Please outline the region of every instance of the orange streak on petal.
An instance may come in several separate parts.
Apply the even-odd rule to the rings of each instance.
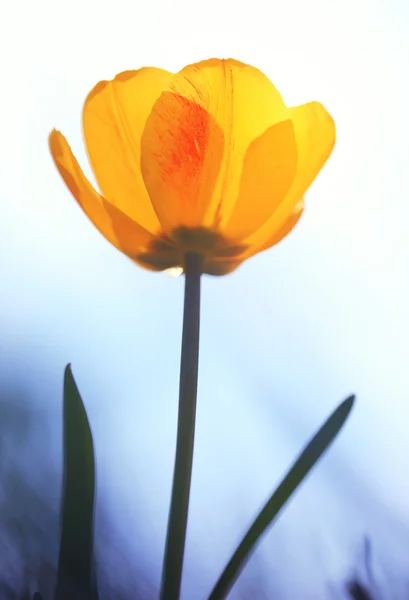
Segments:
[[[215,185],[212,184],[211,194],[203,195],[197,202],[197,212],[188,216],[195,219],[195,225],[203,225],[212,228],[225,225],[230,216],[237,198],[245,153],[252,141],[264,133],[269,127],[286,118],[286,107],[279,93],[274,86],[262,72],[253,67],[232,59],[211,59],[186,66],[171,78],[167,92],[186,99],[191,106],[199,106],[210,115],[209,124],[208,153],[218,159],[218,177]],[[157,108],[163,116],[166,112],[165,101]],[[219,157],[221,145],[220,136],[224,138],[221,161]],[[169,128],[173,124],[168,110]],[[180,118],[173,118],[173,123],[180,122]],[[157,118],[158,128],[163,127]],[[154,201],[156,210],[158,202]],[[160,218],[164,218],[163,212]]]
[[[212,194],[219,171],[223,152],[223,133],[208,112],[200,105],[182,96],[165,91],[156,103],[147,121],[141,143],[141,169],[145,184],[156,212],[163,228],[168,232],[180,226],[196,227],[202,224],[203,212]]]

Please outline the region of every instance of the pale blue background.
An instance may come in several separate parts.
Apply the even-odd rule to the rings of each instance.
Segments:
[[[3,386],[28,390],[34,406],[44,409],[49,423],[40,450],[56,473],[61,461],[60,415],[63,367],[71,362],[95,432],[100,502],[117,515],[115,525],[133,549],[143,547],[134,561],[142,564],[153,585],[158,586],[169,499],[175,435],[183,281],[142,271],[111,247],[90,224],[61,182],[48,153],[47,135],[54,126],[64,131],[86,172],[90,174],[81,140],[80,113],[85,95],[99,79],[109,78],[121,71],[151,64],[176,71],[187,63],[214,56],[236,58],[261,68],[278,87],[289,105],[319,99],[335,117],[338,133],[337,146],[327,166],[309,192],[304,217],[292,235],[274,249],[247,262],[236,273],[221,279],[204,278],[198,425],[183,598],[202,600],[249,522],[304,443],[341,399],[356,391],[359,403],[341,436],[265,540],[245,579],[256,579],[260,572],[284,598],[328,598],[328,585],[345,578],[357,562],[364,534],[371,536],[379,582],[392,581],[397,596],[409,582],[409,398],[408,365],[409,351],[408,206],[409,122],[409,8],[403,0],[289,0],[280,3],[268,0],[191,2],[88,1],[19,0],[3,9],[0,21],[1,88],[0,105],[0,260],[1,306],[0,373]],[[21,459],[34,477],[41,462],[34,451],[25,449]],[[58,498],[58,479],[53,478],[47,492]],[[105,564],[121,561],[112,547]]]

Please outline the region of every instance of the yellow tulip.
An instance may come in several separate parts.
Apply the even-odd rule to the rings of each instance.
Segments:
[[[264,74],[255,68],[232,59],[211,59],[187,66],[175,74],[153,67],[120,73],[111,81],[99,82],[86,98],[83,113],[83,131],[89,159],[101,192],[97,192],[85,176],[63,135],[55,129],[50,135],[49,142],[53,159],[66,184],[88,217],[107,240],[141,266],[156,271],[183,266],[186,253],[195,252],[203,256],[203,273],[222,275],[233,271],[244,260],[276,244],[290,232],[301,216],[304,206],[303,197],[330,154],[335,142],[335,126],[332,118],[320,103],[312,102],[289,109],[274,86]]]

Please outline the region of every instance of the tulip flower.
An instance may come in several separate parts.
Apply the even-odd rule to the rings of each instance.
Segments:
[[[154,271],[185,267],[185,256],[189,251],[202,255],[202,272],[214,275],[222,275],[232,272],[246,259],[278,243],[292,230],[303,212],[305,193],[327,159],[335,143],[335,129],[333,119],[319,102],[312,102],[288,109],[279,93],[262,71],[237,61],[212,59],[185,67],[175,75],[154,67],[120,73],[113,80],[99,82],[86,98],[83,111],[83,133],[90,162],[100,190],[95,190],[84,174],[63,135],[55,129],[50,136],[50,148],[57,167],[71,192],[89,218],[107,240],[141,266]]]
[[[176,453],[172,492],[162,577],[161,600],[179,600],[187,525],[194,442],[198,368],[201,274],[224,275],[232,272],[245,260],[277,244],[294,228],[304,210],[304,195],[330,155],[335,142],[335,123],[322,105],[315,101],[291,108],[287,107],[279,92],[264,74],[256,68],[232,59],[210,59],[186,67],[175,74],[154,67],[119,73],[113,80],[99,82],[87,96],[83,110],[83,132],[89,160],[99,188],[95,189],[84,174],[64,136],[56,129],[49,136],[50,149],[55,163],[67,186],[89,219],[109,242],[140,266],[153,271],[176,269],[185,274],[185,293]],[[337,434],[351,410],[353,401],[352,396],[344,402],[313,439],[248,531],[211,593],[210,600],[219,600],[226,596],[257,541],[299,484]]]

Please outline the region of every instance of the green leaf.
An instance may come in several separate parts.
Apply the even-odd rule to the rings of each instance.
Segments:
[[[258,515],[241,542],[227,565],[209,596],[209,600],[221,600],[226,598],[245,564],[261,537],[266,531],[279,512],[319,459],[332,442],[344,424],[354,404],[355,397],[353,394],[340,404],[304,449],[289,471]]]
[[[92,436],[86,412],[71,371],[71,366],[67,365],[64,376],[63,432],[64,456],[64,476],[62,500],[62,525],[55,600],[70,600],[74,598],[84,600],[97,599],[97,592],[94,584],[93,553],[93,521],[95,482],[94,449]]]

